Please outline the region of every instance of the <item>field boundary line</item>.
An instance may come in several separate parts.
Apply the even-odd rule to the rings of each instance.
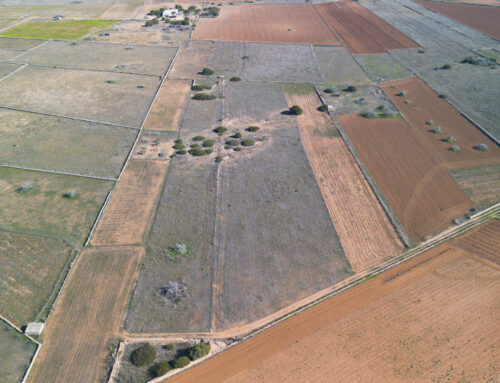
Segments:
[[[56,174],[60,175],[80,177],[87,178],[102,180],[110,181],[114,182],[118,180],[117,179],[109,177],[105,177],[86,175],[68,172],[50,170],[35,168],[18,166],[0,163],[0,167],[3,167],[24,170],[29,171],[33,171],[45,173]]]
[[[19,25],[27,22],[31,20],[29,19],[22,19],[22,20],[12,25],[4,27],[5,28],[0,29],[0,33],[8,30],[9,29],[13,28]],[[11,38],[8,36],[0,36],[3,38]]]
[[[43,46],[47,44],[49,41],[50,40],[46,40],[42,42],[34,47],[22,52],[22,53],[14,57],[13,60],[15,60],[20,57]]]
[[[330,31],[336,38],[340,43],[340,45],[347,49],[343,41],[334,29],[326,20],[319,10],[316,8],[315,3],[311,3],[311,5],[313,8],[318,14],[322,20],[326,25]],[[323,3],[318,3],[321,4]]]
[[[24,64],[12,62],[8,62],[8,61],[5,63],[12,64],[21,64],[21,66],[0,79],[0,82],[8,78],[16,73],[21,70],[28,66],[28,64]]]
[[[96,124],[107,125],[122,128],[138,130],[139,128],[137,127],[122,125],[114,123],[83,118],[66,116],[64,115],[60,115],[51,113],[32,110],[23,108],[7,106],[8,105],[0,105],[0,108],[5,109],[35,114],[52,117],[62,118],[75,121],[80,121],[92,123]]]

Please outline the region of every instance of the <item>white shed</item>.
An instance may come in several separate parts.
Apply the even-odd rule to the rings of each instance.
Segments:
[[[178,16],[179,12],[178,9],[166,9],[165,11],[164,9],[162,16],[165,17],[171,17]]]
[[[29,322],[24,332],[29,335],[40,335],[43,331],[45,324],[42,322]]]

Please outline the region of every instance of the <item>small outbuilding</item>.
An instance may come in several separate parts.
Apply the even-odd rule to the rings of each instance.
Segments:
[[[165,9],[163,12],[162,16],[165,17],[175,17],[179,15],[179,13],[178,9],[174,9],[176,8],[172,9]]]
[[[44,329],[45,325],[43,322],[29,322],[24,332],[28,335],[41,335]]]

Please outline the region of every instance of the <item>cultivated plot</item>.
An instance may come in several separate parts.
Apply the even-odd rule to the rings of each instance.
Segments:
[[[91,243],[95,245],[130,245],[141,244],[145,233],[151,223],[156,205],[168,167],[168,161],[135,160],[129,162],[93,235]]]
[[[22,39],[16,38],[0,37],[0,48],[5,49],[12,49],[22,51],[26,51],[30,49],[34,48],[44,42],[43,40],[33,39]],[[23,52],[18,52],[21,53]]]
[[[6,109],[0,109],[0,134],[3,138],[0,142],[0,164],[45,170],[59,171],[77,174],[113,178],[118,176],[127,155],[137,134],[137,130],[49,116]]]
[[[317,110],[321,103],[316,93],[299,95],[287,92],[287,98],[289,105],[300,105],[305,112],[298,119],[300,126],[301,136],[315,176],[346,255],[354,271],[359,271],[365,269],[402,250],[403,246],[390,222],[343,140],[339,136],[328,115]]]
[[[201,77],[198,73],[202,71],[202,69],[208,66],[214,43],[210,41],[191,41],[189,47],[181,48],[176,58],[168,75],[168,79],[192,79]]]
[[[13,329],[8,325],[4,321],[0,320],[0,363],[2,367],[0,371],[0,380],[5,383],[17,383],[22,381],[24,375],[36,350],[36,345],[30,340],[22,334]]]
[[[411,71],[402,65],[389,54],[378,54],[376,55],[357,55],[355,58],[363,68],[366,73],[370,76],[370,79],[380,81],[404,78],[411,76]]]
[[[111,339],[116,337],[120,319],[132,282],[133,277],[143,252],[140,248],[116,248],[114,249],[88,249],[81,253],[44,332],[44,343],[33,369],[29,376],[28,382],[92,382],[104,380],[106,376],[106,357],[109,353],[108,347]]]
[[[180,125],[180,134],[182,139],[189,139],[205,130],[215,127],[222,114],[222,99],[218,99],[201,101],[190,98],[186,102],[184,111],[181,118]],[[218,94],[217,89],[215,94]]]
[[[474,259],[483,262],[499,271],[500,269],[500,257],[498,252],[500,229],[500,219],[496,218],[491,220],[477,229],[468,233],[454,242],[455,246],[467,251],[468,255]]]
[[[4,77],[8,75],[18,69],[22,67],[22,64],[6,63],[0,63],[0,80]],[[0,50],[0,57],[1,55],[1,48]]]
[[[211,383],[317,381],[389,381],[394,382],[417,381],[487,381],[496,379],[499,366],[496,347],[500,339],[496,317],[500,280],[499,269],[485,264],[469,253],[456,247],[461,245],[459,241],[440,246],[399,265],[364,283],[325,301],[265,331],[195,367],[168,380],[173,383],[204,382]],[[487,236],[496,240],[485,256],[498,258],[499,224],[496,229]],[[484,225],[484,230],[490,230],[489,225]]]
[[[155,77],[117,73],[96,72],[80,70],[57,69],[48,67],[40,67],[28,66],[0,82],[0,105],[69,117],[80,118],[131,126],[140,126],[159,83],[159,78]]]
[[[441,231],[450,226],[453,219],[466,214],[473,205],[469,197],[465,194],[439,164],[435,154],[423,140],[420,132],[414,130],[403,119],[368,119],[355,115],[339,115],[340,121],[346,132],[354,144],[367,168],[406,230],[414,240],[420,241],[430,235]]]
[[[175,54],[176,48],[156,46],[115,44],[92,42],[85,42],[49,41],[47,44],[20,57],[17,61],[31,64],[51,66],[58,66],[77,69],[113,71],[140,74],[163,75]]]
[[[384,53],[389,49],[419,48],[419,45],[385,22],[377,16],[355,2],[349,1],[342,1],[338,2],[321,4],[314,5],[328,23],[336,32],[350,51],[355,54],[366,53]]]
[[[0,167],[0,211],[2,212],[1,225],[5,229],[24,232],[42,234],[54,237],[67,239],[73,243],[80,245],[88,234],[101,207],[113,183],[111,181],[31,171]]]
[[[318,63],[320,71],[323,77],[324,82],[338,84],[355,84],[368,82],[368,78],[359,65],[353,58],[345,47],[314,46],[313,51]]]
[[[50,307],[49,298],[53,298],[68,267],[74,253],[72,248],[63,241],[45,237],[26,235],[0,230],[0,313],[20,327],[31,321],[44,319]]]
[[[218,18],[202,18],[198,21],[193,35],[194,39],[212,40],[262,42],[293,43],[335,45],[341,45],[334,34],[313,7],[308,4],[282,4],[278,5],[249,5],[229,7],[223,7]]]

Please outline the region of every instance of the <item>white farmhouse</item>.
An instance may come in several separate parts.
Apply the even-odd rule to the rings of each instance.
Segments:
[[[173,17],[178,16],[179,12],[178,9],[165,9],[163,12],[162,16],[165,17]]]

